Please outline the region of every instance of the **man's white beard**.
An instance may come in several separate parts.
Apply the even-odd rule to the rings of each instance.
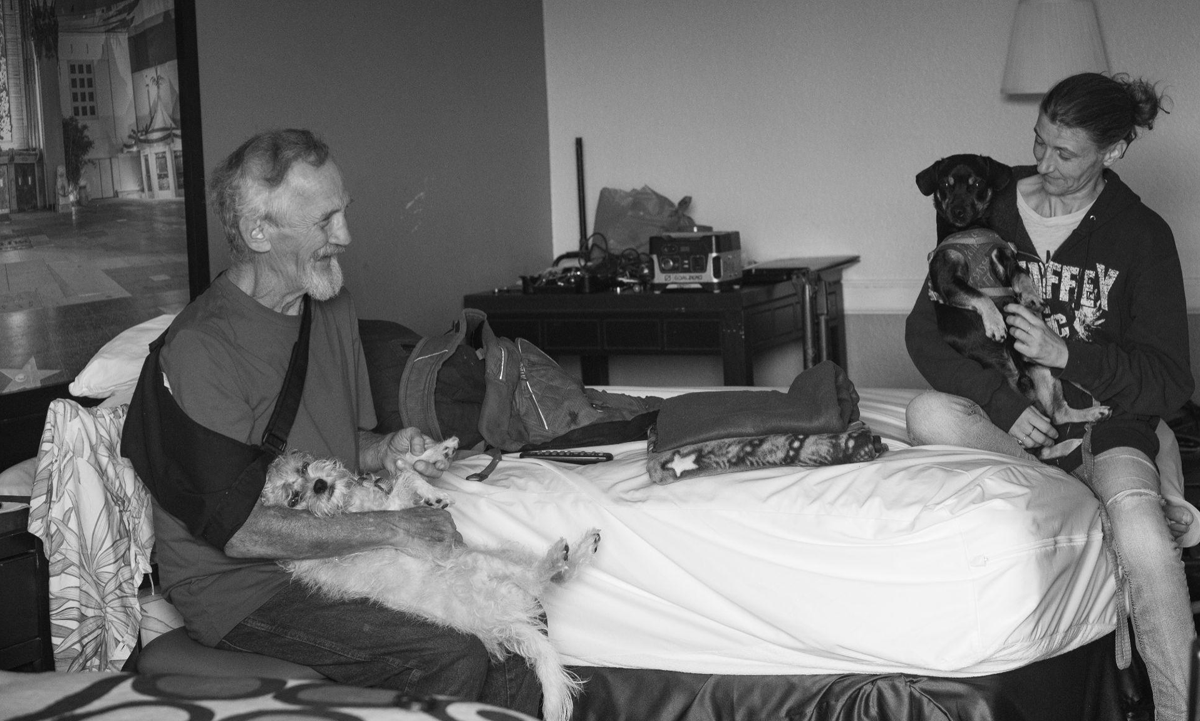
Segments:
[[[323,272],[318,264],[310,265],[305,271],[305,290],[313,299],[321,301],[329,300],[338,294],[343,284],[343,275],[336,255],[329,258],[328,270]]]

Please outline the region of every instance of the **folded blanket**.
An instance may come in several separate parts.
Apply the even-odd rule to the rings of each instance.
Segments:
[[[820,466],[872,460],[888,449],[864,422],[857,421],[841,433],[793,434],[780,434],[710,440],[685,445],[674,449],[648,453],[647,467],[651,480],[657,484],[667,484],[689,478],[763,467],[786,466]],[[650,444],[652,450],[656,444],[652,428]]]
[[[844,370],[831,361],[824,361],[798,375],[786,393],[775,391],[723,391],[688,393],[665,400],[660,408],[656,426],[656,441],[649,446],[652,452],[665,451],[711,440],[781,435],[841,434],[858,418],[858,394]]]

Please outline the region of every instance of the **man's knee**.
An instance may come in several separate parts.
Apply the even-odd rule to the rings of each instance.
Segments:
[[[439,639],[435,667],[426,669],[424,674],[428,680],[439,679],[438,685],[447,690],[440,692],[472,699],[479,698],[489,671],[491,660],[488,652],[481,641],[474,635],[463,633],[447,633],[444,638]]]

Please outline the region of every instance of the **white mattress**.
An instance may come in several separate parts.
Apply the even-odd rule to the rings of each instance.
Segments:
[[[950,447],[905,448],[902,409],[912,393],[863,390],[860,408],[866,421],[889,440],[890,452],[869,463],[809,469],[766,469],[693,479],[665,486],[652,485],[645,471],[645,443],[608,446],[616,460],[592,466],[571,466],[507,455],[485,483],[464,480],[488,461],[482,456],[455,463],[440,484],[457,491],[452,512],[468,544],[510,541],[541,549],[562,535],[572,540],[589,527],[601,528],[603,541],[593,567],[545,599],[552,641],[571,664],[655,668],[701,673],[784,674],[909,672],[946,676],[970,676],[1004,671],[1070,650],[1107,634],[1115,627],[1114,583],[1102,542],[1097,502],[1087,488],[1068,475],[1044,465]]]

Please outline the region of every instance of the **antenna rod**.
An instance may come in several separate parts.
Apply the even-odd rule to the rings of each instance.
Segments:
[[[580,251],[580,264],[585,265],[588,260],[588,239],[586,215],[586,199],[584,185],[583,150],[583,142],[581,137],[576,137],[575,142],[577,181],[580,235],[579,245]]]

